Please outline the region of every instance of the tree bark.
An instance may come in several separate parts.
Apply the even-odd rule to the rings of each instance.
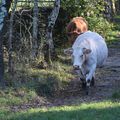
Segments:
[[[33,35],[32,48],[32,56],[34,59],[37,55],[37,54],[38,50],[37,52],[38,46],[37,42],[38,36],[38,10],[39,12],[38,7],[38,0],[34,0],[34,4],[33,15]]]
[[[115,0],[111,0],[112,2],[112,9],[114,16],[116,13],[116,11]]]
[[[3,86],[5,85],[4,76],[4,68],[3,53],[3,31],[4,27],[3,29],[5,21],[5,20],[8,13],[9,8],[11,3],[11,0],[7,2],[7,0],[2,0],[0,4],[0,82],[1,84],[0,85]]]
[[[48,62],[50,65],[52,62],[53,57],[54,59],[55,54],[55,50],[53,40],[52,32],[57,18],[59,13],[60,5],[61,0],[55,0],[55,3],[54,8],[51,13],[49,17],[48,18],[48,22],[47,33],[46,37],[47,41],[46,39],[46,45],[45,46],[47,51],[46,52],[45,58],[46,62]]]
[[[105,16],[108,20],[112,20],[112,11],[113,13],[112,8],[112,0],[105,0],[106,4],[107,3],[105,7]]]
[[[12,74],[13,74],[14,68],[13,59],[12,55],[13,51],[12,43],[13,33],[13,23],[15,11],[18,0],[14,0],[14,4],[12,10],[10,18],[9,32],[9,37],[8,41],[9,49],[8,53],[9,57],[8,66],[8,72]]]
[[[119,15],[120,13],[120,0],[115,0],[116,13],[117,14]]]

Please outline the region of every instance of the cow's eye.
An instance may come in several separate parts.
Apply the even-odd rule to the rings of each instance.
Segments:
[[[79,56],[82,58],[83,58],[83,55]]]

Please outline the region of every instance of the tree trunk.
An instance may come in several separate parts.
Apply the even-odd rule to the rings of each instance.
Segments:
[[[3,54],[3,29],[5,21],[5,16],[6,18],[10,5],[11,1],[6,2],[8,1],[6,0],[2,0],[0,3],[0,83],[2,84],[0,84],[2,87],[5,83],[4,78],[4,69]]]
[[[45,61],[49,63],[50,65],[52,62],[53,57],[54,59],[55,54],[55,50],[53,41],[52,32],[57,18],[59,13],[60,5],[60,0],[56,0],[55,3],[54,9],[52,11],[49,17],[48,18],[48,23],[47,32],[46,39],[47,37],[45,48],[46,46],[46,50],[47,50],[45,55],[44,58],[45,56]]]
[[[33,15],[33,35],[32,48],[32,56],[34,59],[37,55],[38,50],[37,52],[38,46],[37,42],[38,36],[38,0],[34,0],[34,4]]]
[[[116,13],[119,15],[120,13],[120,0],[115,0]]]
[[[8,52],[9,56],[8,69],[9,73],[13,74],[14,70],[14,66],[13,61],[12,52],[13,50],[12,45],[13,31],[13,21],[16,7],[18,0],[15,0],[14,3],[11,14],[10,19],[9,33],[8,46],[9,44],[9,51]]]
[[[112,20],[112,0],[105,0],[107,4],[105,6],[105,16],[108,20]]]
[[[112,10],[113,14],[116,14],[116,11],[115,0],[111,0],[112,2]]]

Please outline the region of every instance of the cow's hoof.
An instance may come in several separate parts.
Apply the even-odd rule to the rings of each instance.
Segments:
[[[94,77],[93,77],[90,84],[91,87],[95,85],[95,82]]]
[[[91,82],[90,86],[93,87],[94,87],[95,83],[96,82],[92,81]]]
[[[89,95],[89,91],[86,91],[86,95]]]
[[[81,81],[84,82],[85,82],[85,79],[84,78],[80,78]]]
[[[82,89],[86,89],[86,82],[82,82]]]
[[[91,87],[87,86],[86,87],[86,92],[85,90],[87,96],[88,94],[89,96],[89,88]]]
[[[85,89],[86,87],[86,83],[85,79],[81,78],[80,79],[82,83],[82,89]]]
[[[90,92],[89,88],[90,89],[91,80],[87,80],[86,85],[86,95],[89,95],[89,90]]]

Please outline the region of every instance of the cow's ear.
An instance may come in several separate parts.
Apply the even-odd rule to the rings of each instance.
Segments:
[[[83,48],[83,54],[87,54],[91,53],[91,49]]]
[[[68,49],[64,49],[64,54],[69,55],[71,55],[73,53],[73,49],[71,48],[66,48]]]

